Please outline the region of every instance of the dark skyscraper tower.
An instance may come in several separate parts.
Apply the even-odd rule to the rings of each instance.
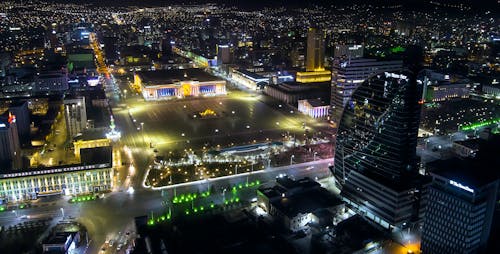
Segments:
[[[22,146],[28,146],[30,143],[30,113],[28,107],[28,103],[26,102],[20,102],[16,103],[12,103],[10,106],[8,111],[14,115],[15,115],[17,128],[18,130],[19,140]]]
[[[417,184],[412,181],[418,178],[416,163],[416,149],[420,110],[419,99],[420,93],[414,76],[411,72],[395,73],[384,72],[374,76],[361,84],[346,103],[339,126],[337,135],[335,155],[334,173],[337,181],[342,185],[342,196],[354,209],[388,228],[395,227],[407,222],[415,215],[414,205],[416,201],[414,193],[418,192],[416,188]]]

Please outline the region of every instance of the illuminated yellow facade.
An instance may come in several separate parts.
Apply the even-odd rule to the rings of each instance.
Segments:
[[[320,71],[315,71],[297,72],[296,77],[296,81],[302,83],[308,83],[323,82],[327,82],[331,81],[331,72],[327,70],[324,70]]]
[[[59,194],[66,195],[73,195],[83,193],[97,192],[111,190],[113,186],[113,170],[110,163],[102,163],[104,164],[84,165],[69,165],[50,168],[36,169],[5,174],[0,174],[0,199],[6,202],[14,202],[39,198],[38,196]]]

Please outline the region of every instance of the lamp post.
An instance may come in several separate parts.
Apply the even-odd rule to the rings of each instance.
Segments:
[[[290,165],[294,164],[293,163],[293,158],[296,156],[292,155],[291,154],[290,161]]]
[[[316,159],[317,152],[314,152],[313,157],[313,161],[317,160]]]

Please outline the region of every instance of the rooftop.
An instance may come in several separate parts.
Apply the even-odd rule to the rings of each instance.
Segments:
[[[212,75],[200,69],[194,68],[189,69],[175,69],[167,70],[145,71],[140,71],[135,73],[141,78],[142,83],[146,85],[151,85],[168,84],[173,83],[177,81],[192,81],[194,80],[202,82],[216,81],[223,80],[220,78]]]
[[[286,196],[271,202],[275,208],[290,217],[294,217],[299,213],[303,214],[315,212],[319,209],[333,207],[342,204],[341,200],[323,188],[313,188],[308,190],[295,193],[290,196]]]

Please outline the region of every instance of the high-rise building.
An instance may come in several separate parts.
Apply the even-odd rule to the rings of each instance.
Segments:
[[[0,170],[11,170],[12,168],[17,169],[21,166],[21,152],[19,139],[18,132],[16,124],[16,118],[13,114],[9,114],[8,119],[0,119],[0,166],[1,164]]]
[[[416,150],[420,111],[419,99],[421,93],[415,79],[410,72],[398,73],[385,73],[377,74],[363,82],[352,95],[347,102],[343,112],[337,134],[335,154],[335,162],[333,170],[336,181],[341,184],[341,194],[344,200],[355,210],[387,228],[399,227],[410,221],[418,215],[415,207],[419,199],[419,179],[416,164]]]
[[[325,43],[324,39],[325,35],[323,30],[315,28],[310,28],[309,27],[307,37],[306,68],[306,72],[297,72],[296,77],[296,81],[302,83],[310,83],[329,82],[331,79],[331,73],[329,70],[325,70],[324,64],[325,52]]]
[[[230,63],[231,59],[230,49],[229,45],[217,45],[217,63],[218,65]]]
[[[313,28],[309,28],[307,36],[307,42],[306,65],[306,72],[320,71],[324,71],[325,44],[324,40],[325,34],[321,29]]]
[[[72,138],[83,131],[87,126],[87,117],[86,113],[85,96],[80,98],[64,99],[64,113],[68,134],[68,138]]]
[[[30,113],[28,108],[28,104],[25,100],[24,102],[18,102],[12,103],[9,107],[9,112],[16,117],[16,123],[18,131],[19,140],[22,146],[26,146],[30,144],[30,123],[31,125],[30,118]]]
[[[426,199],[427,204],[424,215],[421,247],[422,253],[430,254],[439,253],[476,253],[484,251],[489,237],[500,181],[493,174],[499,165],[491,164],[491,160],[481,162],[475,158],[464,159],[453,158],[446,160],[433,162],[426,165],[433,170],[430,174],[433,179],[427,190]]]
[[[341,58],[341,57],[354,59],[357,58],[362,58],[364,53],[364,47],[363,45],[355,44],[347,45],[343,44],[345,45],[335,45],[334,52],[334,58]]]
[[[336,59],[333,64],[332,72],[331,95],[332,115],[331,120],[337,129],[344,107],[357,87],[368,78],[378,73],[400,71],[403,65],[403,62],[398,60],[388,61],[378,61],[374,59],[364,59],[362,58],[358,59]]]

